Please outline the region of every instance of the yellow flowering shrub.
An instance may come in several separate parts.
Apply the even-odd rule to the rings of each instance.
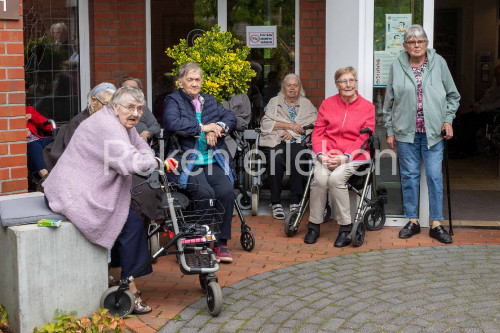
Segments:
[[[201,67],[203,74],[202,92],[213,95],[221,104],[224,100],[229,100],[232,96],[247,92],[250,79],[256,75],[255,71],[251,69],[250,62],[246,60],[251,48],[247,46],[236,48],[235,46],[239,41],[229,32],[220,32],[220,26],[214,26],[211,31],[207,31],[204,35],[195,39],[193,46],[188,47],[186,39],[181,39],[179,44],[167,49],[165,53],[175,60],[173,74],[177,75],[179,67],[184,64],[190,62],[195,62]]]

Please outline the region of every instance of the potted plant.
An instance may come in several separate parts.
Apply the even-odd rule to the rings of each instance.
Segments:
[[[188,40],[182,39],[179,44],[169,48],[165,51],[167,55],[175,60],[174,65],[173,75],[177,75],[179,66],[189,62],[194,62],[198,64],[203,71],[203,77],[202,92],[213,95],[222,105],[224,100],[228,100],[235,95],[247,92],[250,79],[256,75],[255,71],[251,69],[250,64],[246,59],[250,52],[250,48],[246,46],[236,47],[239,42],[230,32],[220,32],[220,26],[214,26],[211,30],[206,32],[201,36],[195,39],[192,46],[188,46]]]

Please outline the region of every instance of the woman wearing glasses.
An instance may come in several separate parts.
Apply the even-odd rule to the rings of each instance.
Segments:
[[[329,191],[336,208],[337,214],[337,221],[340,226],[339,234],[334,244],[335,247],[343,247],[349,245],[352,241],[348,238],[352,225],[348,190],[346,183],[350,176],[355,172],[360,162],[370,160],[369,152],[359,149],[368,137],[368,134],[358,134],[362,129],[369,128],[374,132],[375,120],[375,109],[373,104],[360,96],[357,90],[357,71],[351,66],[339,68],[336,72],[334,78],[339,93],[323,101],[320,107],[312,138],[313,149],[317,159],[315,163],[314,180],[311,186],[310,214],[308,228],[304,241],[307,245],[315,243],[320,234],[320,225],[323,221],[323,213]]]
[[[421,156],[425,166],[429,197],[431,227],[429,231],[430,236],[443,243],[452,243],[452,239],[448,232],[442,227],[440,222],[443,218],[442,207],[443,194],[442,163],[444,143],[440,132],[445,131],[444,139],[448,140],[453,137],[452,121],[459,106],[460,97],[445,60],[432,49],[427,48],[428,40],[424,29],[419,25],[413,25],[404,33],[404,52],[394,61],[391,67],[384,105],[384,119],[387,130],[387,142],[391,149],[398,148],[404,210],[409,221],[399,233],[399,238],[408,238],[421,232],[418,220],[418,208],[420,177],[420,162]]]
[[[208,209],[209,199],[217,199],[224,208],[220,230],[220,238],[215,242],[213,251],[219,261],[229,263],[234,261],[226,243],[231,237],[231,224],[234,201],[233,182],[234,184],[233,162],[222,134],[231,132],[236,126],[237,121],[234,113],[220,105],[212,95],[201,93],[203,74],[201,68],[195,63],[185,63],[178,69],[178,81],[179,89],[165,98],[164,107],[164,121],[165,137],[167,141],[167,155],[180,161],[178,174],[169,173],[170,180],[177,183],[186,190],[192,199],[196,200],[196,210]],[[183,133],[177,137],[180,148],[168,143],[169,135],[175,135],[177,131]]]
[[[121,266],[121,279],[128,277],[150,259],[145,231],[141,217],[130,208],[131,194],[131,174],[140,172],[144,174],[156,167],[157,163],[147,143],[140,137],[135,128],[143,111],[144,95],[140,90],[130,87],[122,87],[116,91],[106,107],[80,124],[76,130],[69,144],[43,184],[47,205],[55,212],[65,215],[81,232],[91,242],[111,250],[111,267]],[[134,282],[130,282],[130,289],[135,297],[134,313],[143,314],[151,312],[151,308],[142,300]],[[139,275],[145,275],[153,272],[150,265]]]
[[[87,103],[87,108],[71,119],[71,121],[66,125],[60,128],[52,143],[46,146],[43,152],[43,157],[48,170],[50,172],[62,154],[69,143],[77,127],[86,119],[91,115],[100,110],[107,104],[117,89],[113,84],[106,82],[102,82],[94,87],[88,94]]]

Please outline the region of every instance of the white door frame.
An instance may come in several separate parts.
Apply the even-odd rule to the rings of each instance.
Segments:
[[[89,5],[88,0],[80,0],[78,3],[79,29],[79,46],[80,86],[81,109],[87,108],[87,96],[90,91],[90,51],[89,11]]]

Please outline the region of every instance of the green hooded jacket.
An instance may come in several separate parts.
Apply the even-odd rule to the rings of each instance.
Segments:
[[[441,129],[445,121],[451,125],[459,105],[460,97],[445,60],[432,49],[427,49],[427,56],[428,64],[424,71],[422,82],[423,108],[424,120],[428,146],[433,146],[442,140]],[[389,81],[387,86],[383,111],[385,125],[388,137],[394,135],[397,141],[413,143],[416,129],[417,101],[417,83],[409,61],[409,56],[407,52],[403,52],[392,64],[389,75]]]

